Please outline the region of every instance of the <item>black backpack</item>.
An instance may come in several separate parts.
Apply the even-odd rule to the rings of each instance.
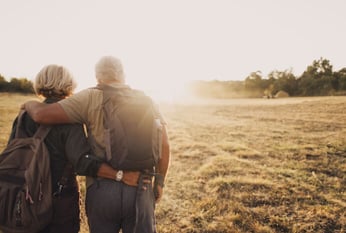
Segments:
[[[0,156],[0,229],[5,232],[18,233],[34,233],[39,231],[51,222],[53,210],[52,203],[52,190],[49,153],[45,145],[44,140],[51,128],[47,126],[40,126],[33,137],[28,137],[23,126],[23,121],[25,112],[21,111],[17,119],[17,126],[15,136],[8,144]]]
[[[162,138],[162,125],[157,113],[154,108],[154,104],[150,97],[146,96],[143,92],[129,88],[114,88],[108,85],[98,85],[97,88],[103,91],[103,95],[104,129],[104,136],[106,148],[106,154],[107,160],[115,169],[130,170],[152,170],[158,162],[161,156]]]

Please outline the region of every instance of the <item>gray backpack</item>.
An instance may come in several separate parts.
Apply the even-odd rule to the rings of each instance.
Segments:
[[[129,88],[116,88],[106,85],[98,85],[97,88],[103,91],[103,96],[104,128],[105,128],[104,135],[105,140],[107,161],[116,169],[131,170],[153,170],[161,157],[162,137],[162,125],[157,113],[154,108],[154,104],[151,99],[142,92]]]
[[[19,113],[16,131],[15,138],[11,140],[5,149],[0,155],[0,229],[5,232],[18,233],[36,233],[51,222],[53,210],[52,205],[52,190],[49,153],[45,145],[44,140],[46,136],[50,131],[50,127],[44,126],[40,126],[33,137],[28,137],[23,126],[24,111]]]

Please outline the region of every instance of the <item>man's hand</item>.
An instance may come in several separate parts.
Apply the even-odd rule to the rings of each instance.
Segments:
[[[140,172],[136,171],[124,171],[123,177],[121,181],[130,186],[138,186],[139,178],[141,174]],[[144,183],[142,184],[151,184],[152,181],[150,177],[144,177],[142,182]],[[143,185],[142,188],[143,190],[147,190],[147,186],[145,185]]]

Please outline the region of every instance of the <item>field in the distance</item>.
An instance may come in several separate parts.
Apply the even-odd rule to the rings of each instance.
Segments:
[[[177,104],[162,104],[161,109],[167,120],[171,146],[172,158],[163,199],[157,208],[158,233],[211,233],[234,232],[346,232],[346,97],[315,97],[309,98],[266,99],[246,99]],[[6,144],[12,121],[21,103],[29,97],[0,95],[0,151]]]

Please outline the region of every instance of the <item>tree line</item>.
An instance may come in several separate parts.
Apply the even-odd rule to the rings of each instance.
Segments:
[[[12,92],[29,94],[34,93],[33,84],[31,81],[25,78],[10,78],[12,79],[8,82],[0,73],[0,92]]]
[[[275,70],[269,73],[267,77],[263,77],[261,71],[252,72],[246,77],[244,81],[194,81],[189,87],[190,91],[195,95],[200,97],[219,98],[237,98],[260,97],[264,96],[268,98],[276,97],[274,96],[280,92],[284,92],[291,96],[315,96],[338,95],[346,95],[346,68],[343,68],[337,71],[333,71],[333,67],[328,59],[320,58],[307,67],[305,71],[298,77],[293,74],[291,69],[281,71]]]
[[[246,77],[244,81],[195,81],[190,84],[189,89],[193,94],[200,97],[217,98],[239,98],[260,97],[264,96],[270,98],[274,97],[278,92],[283,91],[290,96],[315,96],[338,95],[346,95],[346,67],[334,72],[333,67],[328,59],[321,58],[312,62],[300,76],[295,76],[290,69],[282,71],[275,70],[269,73],[267,77],[263,77],[261,71],[252,72]],[[33,83],[25,78],[12,78],[9,82],[0,74],[0,92],[34,93]]]

